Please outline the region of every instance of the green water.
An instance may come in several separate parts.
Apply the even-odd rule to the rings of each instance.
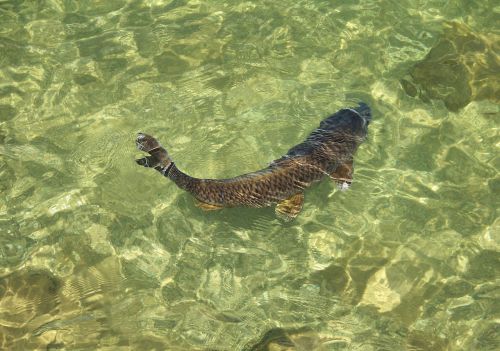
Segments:
[[[7,350],[363,350],[498,350],[500,346],[499,306],[500,292],[499,146],[500,7],[496,1],[312,1],[214,1],[180,0],[120,1],[20,1],[0,1],[0,348]],[[340,192],[327,180],[307,190],[304,210],[295,221],[285,225],[275,218],[273,209],[228,209],[206,214],[196,207],[191,197],[155,172],[135,166],[134,135],[141,130],[159,137],[181,169],[198,177],[229,177],[261,168],[300,141],[330,113],[361,100],[373,107],[373,123],[355,158],[354,183],[349,191]]]

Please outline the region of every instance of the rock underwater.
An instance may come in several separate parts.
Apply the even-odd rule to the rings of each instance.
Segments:
[[[487,99],[497,103],[500,99],[500,35],[492,33],[475,33],[465,25],[457,22],[447,22],[445,26],[442,36],[422,61],[416,63],[410,70],[409,75],[400,81],[407,94],[413,97],[417,96],[427,103],[432,99],[442,100],[447,108],[454,112],[464,107],[472,101],[485,100]]]

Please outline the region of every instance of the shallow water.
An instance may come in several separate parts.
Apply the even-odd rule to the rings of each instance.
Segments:
[[[0,1],[0,327],[0,348],[8,350],[48,349],[91,350],[495,350],[500,348],[498,317],[500,252],[498,127],[499,123],[499,5],[493,1],[187,1],[53,1]],[[350,191],[340,192],[327,180],[307,190],[304,211],[295,221],[285,225],[275,218],[273,209],[233,209],[204,213],[194,205],[192,198],[156,173],[135,165],[134,135],[141,130],[155,135],[165,144],[179,168],[198,177],[229,177],[261,168],[300,141],[328,114],[362,100],[374,109],[368,138],[356,154],[354,181]]]

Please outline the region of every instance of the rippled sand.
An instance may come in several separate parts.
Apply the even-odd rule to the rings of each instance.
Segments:
[[[184,1],[0,1],[0,304],[0,348],[8,350],[297,350],[499,350],[498,321],[500,252],[498,125],[499,32],[495,20],[500,7],[494,2],[401,1],[397,2],[261,1],[250,2]],[[190,196],[156,174],[135,166],[134,136],[139,131],[152,133],[165,143],[177,165],[190,174],[201,177],[229,177],[261,168],[305,137],[327,114],[364,100],[374,109],[368,137],[356,156],[354,182],[349,191],[339,192],[329,180],[307,190],[303,213],[291,224],[278,222],[272,209],[229,209],[207,214],[196,207]]]

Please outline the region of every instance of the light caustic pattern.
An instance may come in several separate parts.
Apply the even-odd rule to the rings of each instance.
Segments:
[[[498,326],[494,306],[498,300],[499,234],[498,88],[499,34],[495,26],[496,2],[442,1],[231,1],[15,1],[0,2],[0,307],[0,349],[135,350],[497,350]],[[134,139],[138,131],[158,136],[182,171],[199,178],[226,178],[260,169],[303,140],[327,116],[344,107],[355,107],[360,100],[371,105],[373,116],[367,138],[355,155],[353,184],[348,191],[339,192],[332,181],[325,180],[307,189],[302,214],[289,224],[277,221],[271,208],[235,208],[206,213],[195,206],[191,196],[158,175],[136,166]]]

